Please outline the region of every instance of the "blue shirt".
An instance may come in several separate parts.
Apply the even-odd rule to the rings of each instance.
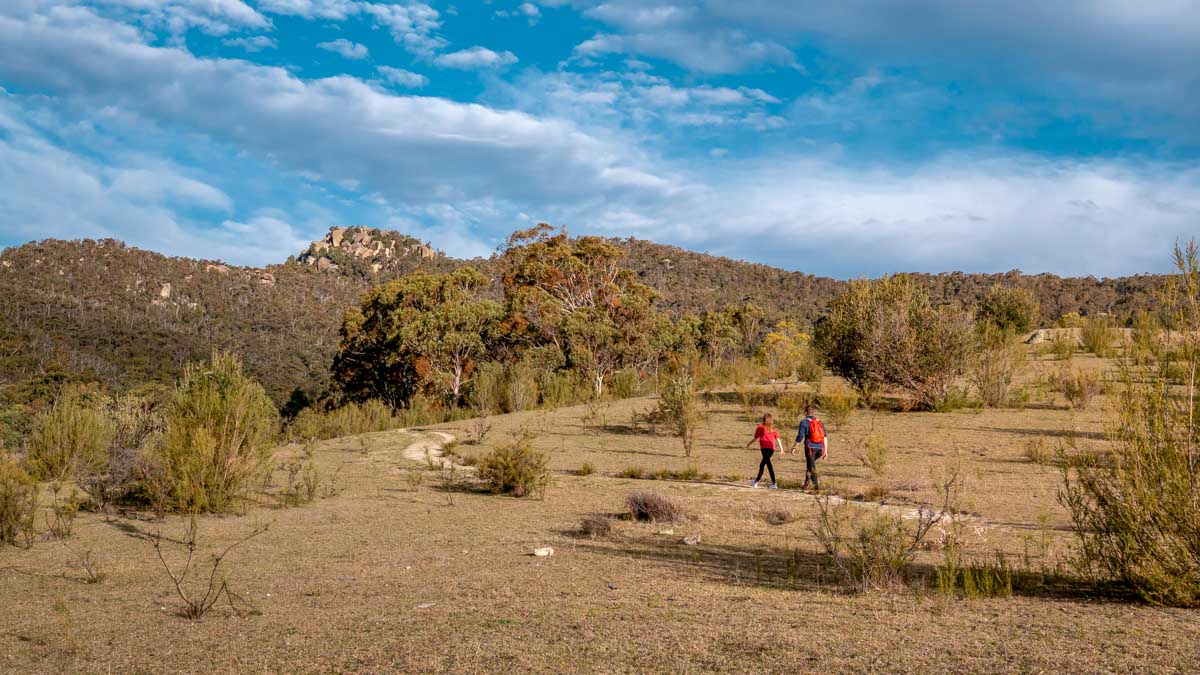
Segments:
[[[813,416],[808,416],[801,422],[795,443],[805,442],[805,447],[812,449],[824,449],[824,442],[818,443],[814,443],[808,440],[810,433],[810,421],[816,418]]]

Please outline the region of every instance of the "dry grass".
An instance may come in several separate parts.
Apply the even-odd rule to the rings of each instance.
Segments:
[[[612,512],[639,483],[616,474],[633,463],[650,472],[694,467],[720,476],[754,473],[759,452],[743,450],[752,432],[733,398],[715,405],[689,462],[680,457],[678,439],[634,432],[620,425],[584,429],[581,407],[496,416],[487,443],[503,444],[531,426],[540,433],[533,445],[548,455],[555,477],[543,500],[509,499],[484,492],[472,471],[463,469],[450,506],[437,471],[403,452],[419,435],[387,432],[315,443],[313,457],[322,476],[340,470],[341,493],[297,508],[279,509],[273,499],[251,507],[245,516],[202,517],[206,549],[219,552],[268,520],[272,528],[242,545],[226,564],[232,585],[258,613],[238,617],[221,602],[199,624],[177,617],[178,598],[147,537],[184,530],[185,520],[81,513],[74,522],[72,545],[103,560],[104,583],[88,584],[70,550],[53,541],[0,550],[0,609],[0,632],[0,672],[199,671],[488,671],[499,670],[646,672],[698,670],[985,672],[1016,670],[1064,672],[1115,671],[1193,672],[1200,668],[1195,611],[1154,609],[1122,600],[1096,600],[1053,585],[1037,593],[1017,588],[1012,598],[963,601],[939,598],[932,580],[942,552],[919,551],[913,573],[931,585],[892,594],[846,595],[812,535],[817,505],[808,494],[705,483],[654,483],[660,495],[685,501],[694,518],[677,524],[622,522],[619,536],[579,537],[583,518]],[[877,479],[850,454],[852,443],[873,428],[888,430],[888,475],[898,506],[850,502],[848,508],[904,513],[910,503],[936,503],[930,470],[957,461],[964,477],[976,553],[1004,550],[1011,561],[1033,549],[1052,567],[1066,556],[1068,519],[1055,500],[1059,477],[1023,457],[1026,440],[1080,428],[1078,443],[1089,444],[1107,416],[1102,397],[1086,411],[1050,407],[939,414],[860,411],[831,440],[831,453],[819,470],[848,494],[863,493]],[[803,478],[803,458],[776,458],[779,477]],[[774,526],[754,515],[775,508],[791,512],[794,521]],[[643,399],[614,403],[610,422],[648,405]],[[470,421],[437,427],[466,439]],[[1078,355],[1074,365],[1095,370],[1102,365],[1089,355]],[[822,616],[821,640],[809,631],[810,616]],[[569,475],[587,461],[598,471],[587,477]],[[528,555],[542,545],[556,549],[548,559]],[[680,544],[689,535],[703,535],[696,547]],[[1035,370],[1056,364],[1035,360]]]

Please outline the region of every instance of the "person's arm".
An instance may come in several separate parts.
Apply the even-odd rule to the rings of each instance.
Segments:
[[[751,440],[746,446],[748,450],[754,443],[754,442],[758,440],[762,433],[762,429],[761,425],[755,429],[754,437]]]
[[[830,437],[826,436],[825,441],[823,445],[821,457],[823,459],[827,458],[829,442],[829,438]]]
[[[800,424],[797,436],[792,448],[793,454],[799,445],[803,443],[807,434],[807,427],[808,421],[806,417]]]

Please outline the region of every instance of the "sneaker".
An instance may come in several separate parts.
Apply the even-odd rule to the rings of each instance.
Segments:
[[[755,480],[751,480],[750,483],[750,487],[752,488],[756,488],[759,481]]]
[[[770,486],[770,488],[768,489],[774,490],[778,489],[778,488],[777,484],[773,482]]]

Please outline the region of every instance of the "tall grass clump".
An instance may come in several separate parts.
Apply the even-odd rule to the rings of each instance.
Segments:
[[[528,437],[515,439],[512,443],[500,447],[485,455],[478,462],[478,474],[496,493],[506,493],[516,497],[523,497],[539,491],[543,494],[550,481],[549,460],[546,454],[534,449]]]
[[[668,427],[674,435],[681,439],[685,456],[691,457],[694,446],[697,429],[704,421],[704,411],[696,394],[694,378],[688,372],[681,372],[672,376],[668,381],[660,396],[657,409],[652,413],[653,418]]]
[[[17,462],[0,450],[0,545],[9,544],[13,545],[22,544],[27,545],[32,542],[34,531],[34,523],[37,506],[37,484],[33,477],[24,471]]]
[[[823,416],[833,430],[839,430],[843,428],[859,405],[859,397],[857,393],[841,386],[830,390],[821,392],[819,396],[819,406]]]
[[[1017,342],[1013,333],[992,328],[980,328],[979,345],[968,373],[971,382],[978,391],[980,399],[985,406],[995,408],[1003,406],[1008,400],[1013,381],[1025,363],[1026,357],[1025,350]]]
[[[300,412],[289,426],[287,432],[289,437],[295,440],[320,440],[396,429],[404,426],[404,421],[386,404],[377,400],[369,400],[365,402],[350,402],[340,407],[329,410],[317,408],[306,408]]]
[[[1112,319],[1106,316],[1088,316],[1080,329],[1080,340],[1085,350],[1099,357],[1107,357],[1113,354],[1113,343],[1117,340],[1118,330],[1114,325]]]
[[[164,439],[146,453],[147,488],[156,507],[161,510],[187,512],[219,512],[229,510],[252,489],[259,486],[272,467],[272,446],[278,426],[278,414],[262,386],[244,373],[241,361],[231,353],[214,351],[211,361],[189,365],[177,385],[170,402]]]
[[[1180,274],[1166,288],[1165,299],[1182,337],[1169,360],[1159,360],[1148,366],[1124,365],[1116,393],[1116,416],[1106,448],[1075,451],[1063,469],[1065,485],[1059,498],[1069,511],[1079,543],[1079,562],[1086,571],[1121,582],[1150,602],[1161,605],[1200,607],[1200,381],[1200,263],[1194,241],[1184,249],[1176,247],[1175,260]],[[1171,371],[1182,372],[1183,380],[1176,385],[1171,382]]]
[[[73,390],[66,388],[53,405],[37,418],[27,443],[27,462],[34,477],[41,480],[61,479],[103,464],[106,459],[107,450],[114,433],[113,425],[97,407]]]

